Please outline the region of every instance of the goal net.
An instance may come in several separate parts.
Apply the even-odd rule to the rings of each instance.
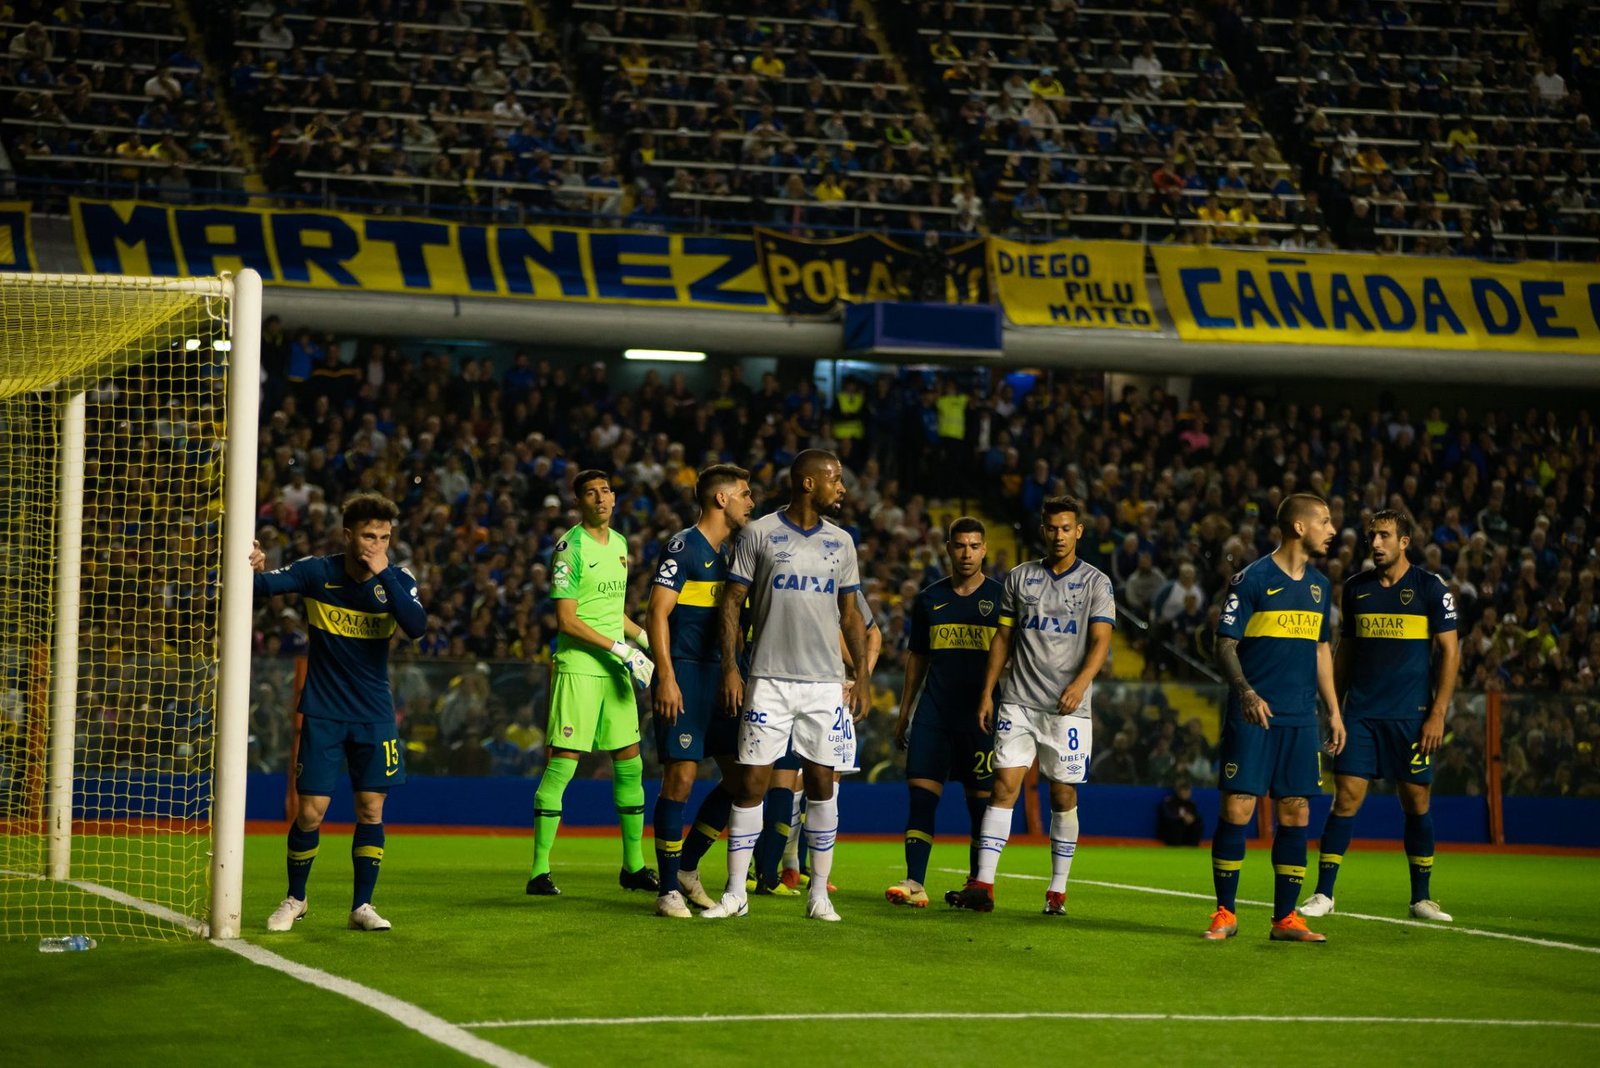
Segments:
[[[99,937],[172,938],[210,932],[213,804],[223,777],[218,775],[219,722],[219,670],[223,660],[224,525],[230,478],[253,484],[259,282],[250,275],[254,321],[235,331],[235,283],[225,279],[175,280],[0,274],[0,937],[83,934]],[[230,387],[250,378],[249,458],[241,476],[228,437]],[[248,373],[234,354],[248,347]]]

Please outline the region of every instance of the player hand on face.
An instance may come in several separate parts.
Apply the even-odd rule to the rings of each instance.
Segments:
[[[1443,712],[1439,711],[1428,716],[1423,725],[1419,742],[1419,752],[1426,757],[1438,751],[1442,745],[1444,732],[1445,720]]]
[[[721,699],[725,713],[731,717],[737,717],[742,709],[744,693],[744,681],[736,668],[724,670],[722,677],[721,691]]]
[[[360,552],[358,557],[373,575],[380,574],[388,568],[388,558],[386,549],[379,543],[374,543],[363,548]]]
[[[1269,722],[1273,714],[1267,703],[1252,690],[1244,693],[1241,699],[1242,712],[1246,721],[1265,729],[1270,729]],[[1342,722],[1339,729],[1342,738],[1343,730]]]
[[[259,541],[254,541],[249,560],[252,571],[257,572],[264,572],[266,569],[266,558]]]
[[[1330,717],[1329,725],[1330,729],[1330,738],[1326,748],[1331,755],[1337,755],[1345,748],[1347,734],[1340,714],[1336,710]]]
[[[978,722],[981,730],[988,732],[993,729],[994,719],[994,710],[992,696],[987,694],[980,699],[977,714]]]
[[[1063,692],[1058,701],[1056,713],[1063,716],[1075,713],[1083,702],[1090,680],[1080,675],[1073,680]]]
[[[662,676],[657,685],[654,696],[654,708],[658,716],[667,723],[674,723],[682,712],[684,705],[681,690],[674,679]]]

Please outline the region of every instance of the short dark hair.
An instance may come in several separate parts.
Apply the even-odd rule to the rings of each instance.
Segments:
[[[1041,523],[1050,516],[1065,513],[1071,513],[1081,521],[1083,513],[1081,502],[1075,497],[1070,495],[1048,497],[1041,503]]]
[[[953,541],[954,537],[961,534],[974,533],[983,538],[986,534],[985,527],[979,519],[971,516],[963,516],[954,520],[948,528],[947,541]]]
[[[572,485],[574,495],[581,497],[588,483],[598,480],[604,481],[610,485],[610,475],[603,470],[591,468],[580,470],[574,478]]]
[[[830,451],[819,449],[806,449],[798,454],[792,462],[790,470],[790,484],[792,490],[798,491],[806,478],[820,473],[821,467],[830,462],[838,464],[838,457]]]
[[[716,494],[723,489],[739,481],[749,481],[750,474],[747,469],[731,464],[717,464],[708,467],[701,471],[697,479],[696,488],[696,499],[702,509],[710,508],[714,503]]]
[[[1368,521],[1368,529],[1371,530],[1381,523],[1392,523],[1395,527],[1397,537],[1409,538],[1413,536],[1414,524],[1409,514],[1405,510],[1391,509],[1384,509],[1374,512]]]
[[[395,503],[379,493],[367,492],[353,495],[345,500],[342,506],[343,524],[345,529],[354,530],[359,524],[371,521],[377,521],[393,523],[398,517],[399,511]]]
[[[1315,507],[1328,507],[1327,502],[1320,496],[1310,493],[1293,493],[1284,498],[1278,508],[1276,519],[1280,532],[1286,536],[1293,536],[1295,524],[1308,519]]]

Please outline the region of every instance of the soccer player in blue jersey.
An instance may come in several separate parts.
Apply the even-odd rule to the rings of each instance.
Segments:
[[[660,878],[656,915],[680,918],[692,916],[685,897],[710,905],[696,872],[680,872],[685,809],[701,758],[715,758],[725,781],[733,770],[738,720],[718,708],[721,676],[717,602],[727,576],[727,541],[747,522],[754,505],[745,468],[717,464],[702,471],[695,486],[700,512],[698,522],[670,538],[654,578],[645,623],[656,665],[654,701],[656,743],[663,778],[654,813],[655,846]]]
[[[1217,906],[1204,937],[1215,941],[1236,935],[1235,901],[1246,847],[1246,834],[1258,797],[1268,793],[1276,800],[1277,828],[1272,849],[1275,880],[1272,941],[1323,942],[1325,937],[1309,930],[1295,908],[1307,863],[1308,796],[1320,788],[1317,700],[1319,693],[1329,712],[1329,751],[1337,755],[1344,747],[1345,732],[1335,687],[1329,623],[1330,583],[1311,563],[1312,557],[1324,554],[1336,533],[1326,502],[1312,494],[1287,495],[1277,512],[1281,546],[1232,577],[1217,630],[1216,659],[1231,687],[1221,738],[1222,806],[1211,849]]]
[[[307,879],[319,847],[319,831],[338,777],[348,767],[355,795],[357,822],[353,838],[354,892],[347,926],[360,931],[388,931],[391,926],[371,905],[385,843],[382,815],[387,790],[405,781],[403,750],[398,736],[388,672],[389,645],[397,624],[411,639],[422,637],[428,615],[419,601],[416,579],[408,570],[388,561],[396,505],[380,495],[364,492],[343,503],[343,554],[303,558],[272,572],[265,572],[265,558],[257,542],[250,556],[256,597],[299,593],[311,628],[307,675],[299,706],[302,717],[296,776],[300,810],[287,835],[288,892],[266,922],[269,931],[287,931],[307,913]]]
[[[993,735],[978,728],[976,716],[989,647],[997,630],[1003,586],[982,573],[986,550],[984,525],[974,517],[957,518],[948,529],[946,545],[951,574],[925,587],[915,598],[907,625],[908,645],[904,686],[894,738],[907,751],[906,774],[910,797],[905,836],[906,877],[884,891],[888,902],[924,909],[930,901],[924,884],[932,850],[935,813],[947,779],[961,782],[970,821],[969,881],[976,878],[978,840],[993,781]]]
[[[1403,843],[1411,873],[1410,916],[1444,923],[1452,920],[1429,895],[1434,855],[1434,831],[1430,811],[1431,757],[1440,747],[1460,662],[1455,600],[1440,577],[1411,564],[1407,557],[1413,523],[1405,512],[1383,510],[1369,519],[1368,536],[1374,567],[1348,580],[1344,586],[1341,639],[1335,658],[1335,683],[1342,697],[1348,732],[1347,745],[1335,762],[1336,798],[1321,835],[1318,889],[1298,910],[1305,916],[1320,917],[1334,912],[1334,883],[1352,838],[1353,822],[1373,778],[1386,779],[1396,784],[1405,817]],[[1438,653],[1436,682],[1432,671],[1434,651]]]

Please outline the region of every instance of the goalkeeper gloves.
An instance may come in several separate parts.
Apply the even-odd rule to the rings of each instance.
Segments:
[[[617,640],[610,649],[628,668],[633,678],[640,686],[648,688],[654,676],[655,668],[652,660],[643,652],[632,648],[625,641]]]

